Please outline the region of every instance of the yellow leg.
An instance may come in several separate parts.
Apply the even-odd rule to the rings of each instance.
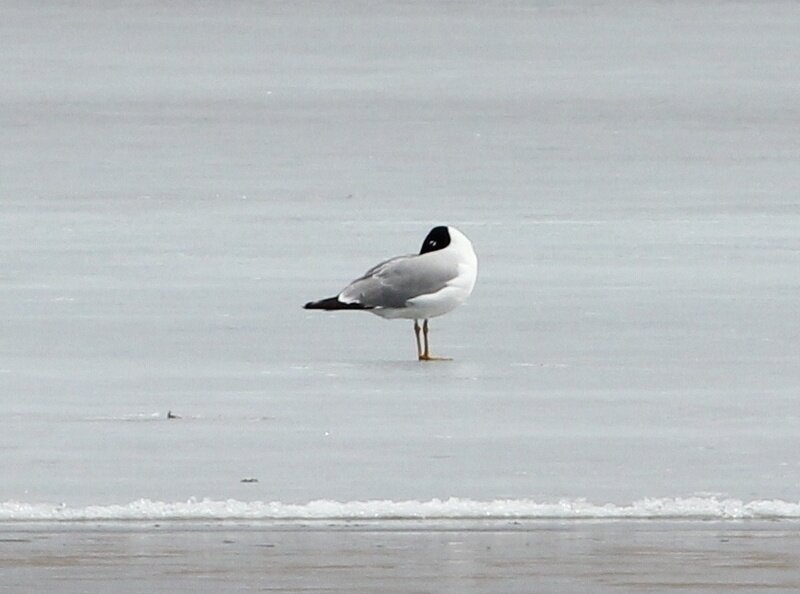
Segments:
[[[430,355],[429,348],[428,332],[429,333],[428,321],[429,320],[425,319],[422,326],[424,341],[424,350],[419,356],[419,361],[441,361],[452,360],[451,358],[445,357],[437,357]]]

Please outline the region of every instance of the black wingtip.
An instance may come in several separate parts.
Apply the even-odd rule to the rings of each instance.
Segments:
[[[332,297],[320,300],[308,302],[304,305],[304,309],[315,309],[333,311],[333,310],[354,309],[362,310],[371,308],[369,308],[357,303],[344,303],[338,300],[338,297]]]

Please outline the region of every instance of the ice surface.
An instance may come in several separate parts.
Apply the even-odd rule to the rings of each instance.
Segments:
[[[661,501],[722,516],[728,500],[737,514],[793,515],[800,486],[800,358],[800,177],[800,12],[794,2],[634,3],[557,3],[249,4],[87,6],[16,2],[0,18],[0,264],[0,498],[7,513],[91,515],[153,513],[234,507],[269,515],[269,500],[304,510],[361,504],[310,504],[314,501],[386,501],[387,514],[405,501],[535,501],[548,514],[573,506],[647,513]],[[382,258],[415,250],[432,224],[455,223],[473,240],[481,262],[478,284],[469,304],[432,324],[433,352],[456,358],[448,364],[417,364],[411,325],[348,312],[334,316],[300,309],[307,300],[329,295]]]

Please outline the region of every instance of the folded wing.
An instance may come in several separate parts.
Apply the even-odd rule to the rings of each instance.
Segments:
[[[434,294],[443,288],[458,275],[458,266],[448,258],[437,257],[440,254],[432,254],[401,256],[384,261],[369,270],[361,277],[355,280],[339,294],[338,299],[344,303],[358,304],[366,308],[400,308],[405,306],[409,300],[422,295]]]

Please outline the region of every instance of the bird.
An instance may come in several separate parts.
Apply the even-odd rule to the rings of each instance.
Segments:
[[[354,280],[335,296],[305,303],[304,309],[315,310],[363,310],[386,319],[413,319],[418,361],[451,360],[446,357],[431,356],[429,345],[429,319],[446,314],[462,304],[472,293],[477,277],[477,258],[471,241],[460,231],[452,226],[436,226],[427,234],[418,253],[398,256],[379,263]]]

